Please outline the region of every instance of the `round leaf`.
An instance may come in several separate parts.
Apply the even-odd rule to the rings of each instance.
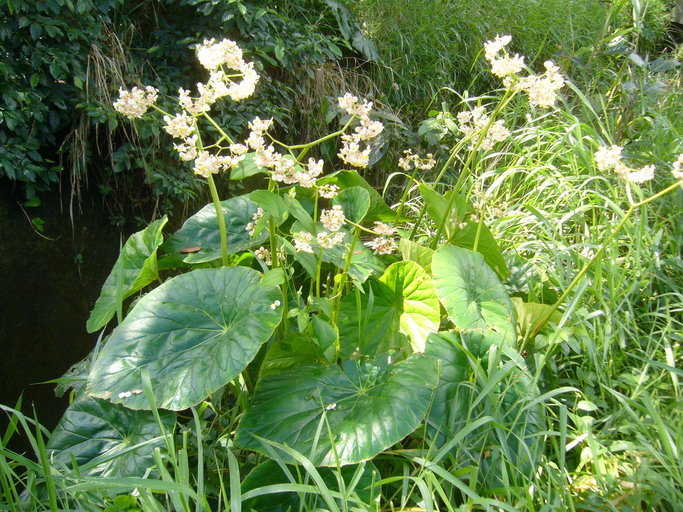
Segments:
[[[359,186],[354,186],[343,190],[332,200],[333,205],[340,205],[344,211],[345,217],[357,224],[361,223],[368,212],[371,204],[370,196],[367,190]]]
[[[73,455],[82,474],[105,477],[142,477],[147,469],[153,465],[152,453],[156,447],[162,445],[161,432],[153,414],[147,411],[136,411],[102,400],[90,397],[84,397],[71,404],[50,437],[47,447],[57,462],[70,466]],[[165,411],[159,411],[161,421],[167,431],[172,431],[175,421],[175,414]]]
[[[342,357],[348,356],[357,350],[362,354],[369,355],[379,354],[395,348],[401,348],[400,332],[409,338],[413,350],[422,352],[428,333],[437,331],[440,323],[440,307],[431,279],[418,264],[411,261],[392,263],[378,280],[371,281],[369,291],[360,296],[360,308],[356,295],[350,294],[345,297],[340,308],[340,336],[342,340]]]
[[[260,438],[285,444],[309,458],[315,465],[336,466],[335,450],[342,466],[370,459],[414,431],[425,417],[438,377],[436,360],[419,354],[393,366],[385,360],[377,363],[355,360],[343,362],[343,370],[338,366],[308,366],[262,379],[256,389],[252,406],[243,417],[237,431],[236,444],[242,447],[266,452]],[[329,438],[327,424],[333,437]]]
[[[144,369],[149,372],[158,406],[178,411],[196,404],[237,376],[255,356],[260,347],[270,336],[280,321],[281,308],[271,309],[275,300],[283,300],[278,288],[259,285],[261,275],[256,271],[241,267],[224,267],[216,269],[199,269],[171,279],[142,298],[126,318],[114,331],[93,365],[87,388],[90,394],[124,404],[132,408],[148,408],[147,400],[138,391],[141,387],[140,373]]]
[[[185,222],[179,231],[170,237],[162,248],[168,252],[175,253],[187,263],[202,263],[212,261],[221,258],[221,247],[217,216],[213,203],[207,205]],[[233,254],[263,243],[268,237],[267,230],[263,230],[256,236],[252,238],[246,228],[249,223],[253,221],[252,217],[257,210],[258,206],[246,196],[240,196],[220,202],[225,219],[229,253]],[[194,251],[190,253],[185,253],[190,247]]]
[[[486,264],[482,255],[467,249],[453,246],[446,246],[436,251],[432,260],[432,267],[436,292],[454,325],[460,330],[485,329],[497,332],[506,340],[514,342],[516,338],[514,315],[514,308],[503,286],[493,270]]]

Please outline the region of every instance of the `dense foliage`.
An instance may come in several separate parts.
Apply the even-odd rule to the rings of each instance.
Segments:
[[[164,216],[127,239],[85,327],[102,335],[92,354],[59,380],[58,393],[70,393],[72,404],[50,434],[19,411],[2,405],[12,419],[0,450],[0,487],[4,499],[17,509],[168,510],[540,510],[675,511],[683,500],[681,391],[683,151],[681,65],[670,55],[650,55],[663,2],[616,2],[601,15],[576,1],[577,10],[600,20],[600,33],[580,30],[582,51],[559,57],[562,68],[546,60],[546,38],[522,42],[486,33],[470,66],[486,72],[492,90],[446,95],[412,133],[404,126],[400,135],[414,144],[396,159],[386,150],[399,120],[386,112],[393,91],[384,87],[380,106],[346,95],[323,103],[327,130],[307,138],[285,126],[298,120],[273,110],[273,121],[256,118],[246,109],[255,82],[249,65],[229,42],[199,44],[196,61],[186,55],[187,69],[175,77],[185,87],[200,79],[207,84],[175,99],[176,86],[145,73],[131,74],[127,87],[154,84],[158,89],[122,91],[115,109],[133,119],[138,132],[175,140],[175,171],[207,185],[211,201],[171,232]],[[329,22],[360,52],[372,52],[341,4],[329,0]],[[20,429],[31,440],[37,462],[3,447]],[[279,51],[265,52],[245,41],[244,59],[272,59],[267,68],[280,78]],[[225,8],[246,2],[194,2],[213,17]],[[234,74],[226,78],[216,56],[228,52]],[[378,37],[379,60],[399,53],[396,46],[383,47]],[[261,87],[274,86],[257,63]],[[218,96],[241,100],[219,109]],[[384,7],[382,2],[353,2],[355,7]],[[286,12],[313,15],[300,4]],[[521,44],[535,49],[521,61]],[[425,13],[439,6],[423,1]]]

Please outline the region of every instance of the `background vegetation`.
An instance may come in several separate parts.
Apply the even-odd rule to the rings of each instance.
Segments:
[[[200,193],[194,178],[167,149],[171,142],[156,124],[121,126],[109,105],[119,86],[154,82],[165,95],[199,80],[188,47],[209,36],[231,37],[239,42],[270,78],[251,101],[219,112],[224,125],[238,129],[254,114],[274,117],[289,140],[311,138],[326,129],[326,99],[347,90],[373,98],[402,146],[386,150],[394,154],[409,144],[443,156],[458,138],[447,121],[462,109],[462,96],[481,97],[494,85],[481,54],[484,41],[500,33],[512,33],[515,47],[535,70],[552,56],[577,87],[565,91],[561,110],[519,130],[514,141],[480,164],[491,199],[507,207],[486,219],[507,258],[512,274],[505,283],[511,296],[552,303],[623,215],[626,198],[613,177],[597,172],[589,159],[599,144],[621,143],[633,164],[657,164],[654,192],[671,183],[670,165],[683,150],[681,72],[665,30],[672,3],[644,0],[519,2],[514,11],[501,2],[351,0],[345,3],[292,0],[277,3],[231,0],[145,0],[13,2],[2,0],[0,165],[5,176],[21,183],[28,199],[56,182],[99,187],[119,222],[132,203],[141,213],[156,203],[160,213]],[[518,510],[676,510],[683,501],[683,396],[681,386],[683,289],[682,226],[683,196],[680,191],[638,212],[568,303],[559,322],[559,337],[538,337],[522,350],[542,393],[551,394],[543,402],[548,419],[543,462],[530,480],[512,475],[505,485],[481,479],[467,462],[482,459],[482,440],[497,433],[489,418],[505,417],[487,385],[489,375],[473,375],[472,386],[487,399],[468,424],[481,429],[459,441],[457,454],[441,459],[423,456],[431,450],[415,441],[374,460],[377,472],[385,479],[381,496],[361,492],[357,483],[369,475],[320,474],[304,461],[290,474],[287,489],[299,492],[292,509],[391,510],[497,510],[471,495],[499,500]],[[33,420],[5,406],[13,421],[3,438],[4,447],[14,435],[28,435],[36,453],[27,456],[0,448],[0,482],[6,509],[58,510],[67,507],[88,510],[190,510],[211,496],[210,509],[230,501],[230,506],[266,510],[249,488],[225,447],[210,437],[216,425],[229,432],[236,418],[190,419],[191,428],[162,449],[167,460],[156,480],[113,478],[101,483],[71,474],[64,477],[48,458],[43,439],[49,435]],[[365,175],[380,184],[395,167],[388,158]],[[500,472],[514,474],[515,460],[502,457]],[[527,111],[512,109],[508,121],[519,126]],[[189,468],[213,467],[205,482]],[[421,207],[419,193],[410,191],[411,206]]]

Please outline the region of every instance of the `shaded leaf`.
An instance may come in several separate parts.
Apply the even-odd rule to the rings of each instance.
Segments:
[[[111,478],[118,477],[142,477],[147,469],[154,464],[152,454],[156,447],[162,446],[161,432],[153,414],[148,411],[135,411],[107,401],[89,397],[83,397],[71,404],[50,437],[47,447],[51,455],[59,463],[71,466],[71,457],[75,458],[81,474]],[[165,411],[159,411],[160,418],[167,431],[171,433],[175,422],[175,414]]]
[[[189,218],[177,232],[163,245],[163,249],[170,253],[176,253],[184,262],[197,264],[216,260],[221,258],[221,247],[217,216],[213,203],[202,208],[199,212]],[[261,244],[269,237],[265,229],[258,235],[252,238],[246,229],[258,207],[248,196],[240,196],[220,202],[225,219],[228,244],[228,253],[233,254]],[[194,248],[201,247],[199,251],[189,254],[183,254],[182,250],[190,247]]]
[[[130,236],[122,248],[115,264],[104,284],[86,325],[87,330],[90,334],[104,327],[115,315],[119,303],[158,278],[157,257],[156,251],[163,241],[162,230],[168,220],[165,215],[163,218],[151,223],[147,228]]]
[[[436,362],[432,357],[417,355],[392,366],[386,359],[374,363],[366,361],[344,361],[342,366],[308,366],[262,379],[257,386],[252,406],[241,419],[235,442],[240,447],[265,452],[259,437],[284,444],[305,455],[316,465],[329,466],[336,465],[335,450],[341,465],[355,464],[372,458],[414,431],[425,417],[438,377]],[[327,427],[328,423],[333,439],[329,437]]]
[[[181,410],[196,404],[237,376],[255,356],[261,346],[270,336],[280,321],[281,308],[271,309],[271,304],[276,300],[283,300],[278,288],[260,285],[261,274],[245,267],[224,267],[213,269],[199,269],[173,278],[140,299],[127,317],[114,331],[93,365],[88,382],[88,393],[134,408],[148,408],[145,396],[137,392],[141,389],[141,370],[149,371],[154,393],[159,407],[175,410]]]

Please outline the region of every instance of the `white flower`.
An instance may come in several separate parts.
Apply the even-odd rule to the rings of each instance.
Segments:
[[[294,240],[295,250],[298,252],[314,253],[311,243],[313,239],[311,233],[305,232],[299,232],[294,235]]]
[[[617,145],[613,145],[610,147],[600,146],[595,153],[594,157],[598,170],[603,171],[611,169],[621,164],[621,154],[623,148]]]
[[[344,236],[344,232],[328,233],[326,231],[322,231],[317,234],[316,239],[319,246],[325,249],[330,249],[339,243],[343,242]]]
[[[248,127],[252,132],[256,132],[259,135],[261,135],[271,127],[273,123],[273,119],[268,119],[262,120],[258,117],[255,117],[252,121],[248,123]]]
[[[332,199],[338,195],[340,189],[338,186],[331,184],[326,184],[318,187],[318,191],[321,197],[328,199]]]
[[[378,121],[373,121],[367,116],[362,116],[361,119],[361,124],[355,130],[357,138],[361,140],[369,140],[379,135],[383,131],[384,127],[382,123]]]
[[[130,92],[123,89],[119,90],[119,99],[113,103],[114,108],[120,113],[125,116],[132,119],[140,118],[156,100],[158,95],[158,90],[151,86],[147,86],[144,91],[135,86]]]
[[[254,253],[256,257],[264,262],[269,266],[272,265],[271,253],[269,250],[264,247],[259,247]]]
[[[552,106],[555,104],[557,92],[565,83],[564,78],[559,72],[559,68],[551,61],[547,61],[544,63],[546,70],[545,75],[537,76],[533,75],[520,79],[516,86],[520,89],[526,91],[529,96],[529,100],[530,104],[544,108]]]
[[[386,236],[391,236],[396,233],[396,228],[382,222],[375,221],[373,231],[379,235]]]
[[[398,247],[392,238],[384,237],[376,237],[371,240],[365,243],[366,246],[372,249],[377,251],[378,254],[390,254],[394,252]]]
[[[280,301],[278,300],[276,300],[270,305],[270,309],[273,310],[274,310],[281,305]]]
[[[194,173],[208,179],[209,175],[218,173],[224,168],[229,167],[230,163],[230,158],[228,157],[216,156],[206,151],[202,151],[195,160],[194,169]]]
[[[490,61],[494,59],[501,50],[507,45],[511,42],[511,35],[505,35],[503,36],[498,36],[493,40],[487,41],[484,45],[485,51],[485,55],[486,59]]]
[[[350,115],[354,115],[360,117],[367,116],[370,112],[372,108],[372,103],[365,100],[361,104],[357,97],[350,94],[351,93],[347,93],[342,97],[338,98],[339,106]]]
[[[681,153],[678,157],[676,161],[673,162],[672,167],[672,173],[673,177],[679,180],[683,180],[683,170],[682,172],[681,167],[683,164],[683,153]]]
[[[324,227],[330,231],[335,232],[339,230],[344,224],[345,220],[344,211],[340,205],[334,205],[332,209],[327,209],[322,211],[320,216],[320,220]]]
[[[164,116],[164,120],[167,124],[163,127],[169,134],[175,138],[184,139],[194,134],[195,126],[193,117],[189,116],[184,110],[182,113],[178,114],[172,118],[168,116]]]
[[[243,67],[244,63],[241,50],[236,43],[228,39],[224,39],[216,44],[215,39],[206,40],[197,48],[197,57],[201,64],[208,70],[213,70],[224,64],[235,70],[239,70]]]
[[[180,144],[174,144],[174,148],[179,154],[180,159],[184,161],[189,161],[194,160],[197,156],[197,149],[196,145],[198,138],[196,134],[192,136],[187,138]]]
[[[643,183],[650,180],[654,177],[655,165],[648,165],[637,171],[633,171],[629,172],[623,176],[624,180],[634,183]]]
[[[504,78],[519,73],[524,67],[524,57],[517,54],[512,57],[506,56],[502,58],[496,58],[491,61],[492,69],[492,73],[500,78]]]
[[[359,145],[360,139],[351,135],[342,136],[343,145],[338,155],[345,163],[357,167],[365,167],[368,165],[369,161],[370,148],[368,147],[361,151]]]
[[[489,126],[490,118],[484,107],[479,106],[470,111],[458,112],[457,117],[459,124],[458,129],[467,137],[473,138],[469,148],[473,150],[479,140],[478,150],[488,150],[492,149],[495,143],[503,141],[509,137],[510,132],[505,126],[503,120],[499,120]],[[483,139],[481,139],[483,130],[487,130],[483,135]]]

